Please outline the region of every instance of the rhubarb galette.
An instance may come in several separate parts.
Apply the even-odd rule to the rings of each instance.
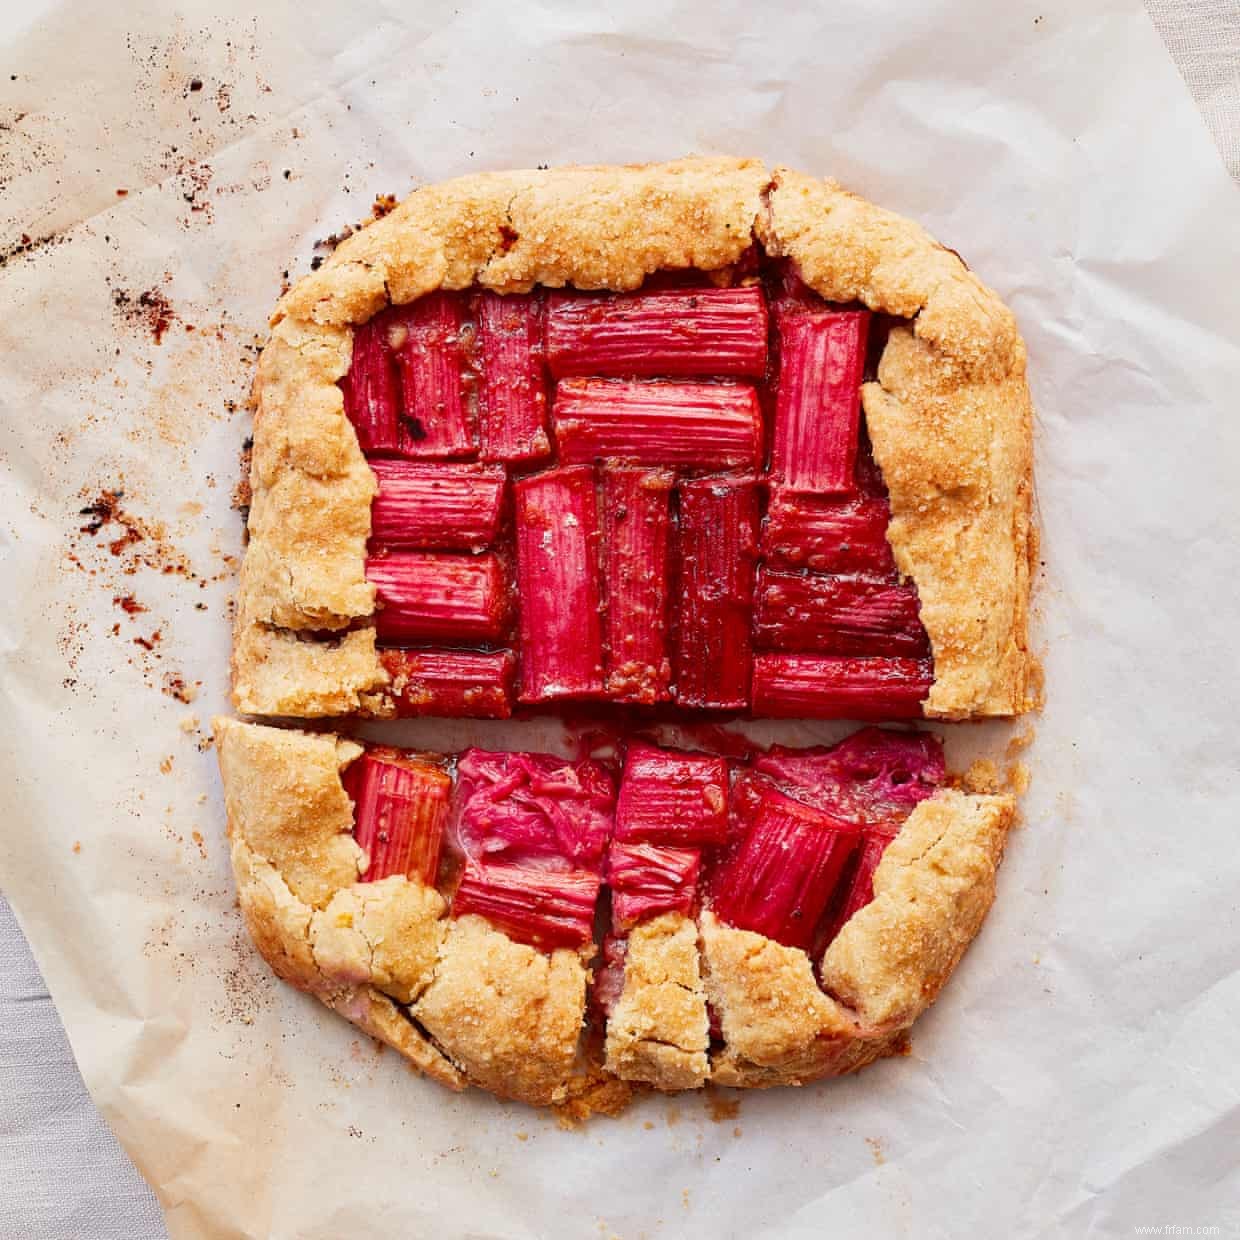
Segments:
[[[280,300],[258,371],[248,548],[242,572],[233,663],[235,706],[251,715],[493,716],[581,701],[667,711],[877,719],[1014,715],[1032,705],[1026,612],[1031,554],[1031,420],[1023,346],[1010,313],[958,258],[914,225],[826,182],[751,161],[697,158],[664,165],[489,174],[425,188],[346,242]]]
[[[767,750],[745,762],[657,747],[635,738],[608,760],[470,749],[456,756],[402,753],[341,738],[220,719],[216,731],[241,908],[255,942],[274,971],[404,1054],[422,1072],[455,1089],[471,1084],[527,1103],[613,1110],[638,1086],[677,1091],[715,1084],[746,1087],[795,1084],[852,1071],[902,1049],[908,1027],[939,993],[989,909],[1013,806],[1010,797],[968,794],[947,785],[939,743],[929,735],[866,729],[831,749]]]
[[[472,177],[424,189],[348,240],[279,302],[257,377],[250,511],[232,658],[234,704],[251,716],[488,717],[583,708],[621,727],[613,754],[573,759],[531,752],[408,754],[339,737],[219,720],[217,730],[240,903],[258,948],[280,976],[316,995],[443,1083],[589,1111],[619,1104],[631,1089],[796,1083],[851,1071],[902,1047],[908,1026],[935,997],[985,917],[1013,808],[1010,798],[966,794],[947,781],[936,739],[869,728],[833,749],[755,751],[748,762],[654,746],[654,727],[732,716],[890,720],[1011,716],[1031,708],[1034,677],[1025,628],[1031,556],[1031,416],[1023,346],[1010,313],[954,254],[914,225],[825,182],[746,160],[694,159],[634,168],[576,168]]]

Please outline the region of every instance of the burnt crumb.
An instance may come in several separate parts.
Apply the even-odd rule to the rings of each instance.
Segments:
[[[161,686],[161,691],[166,695],[184,704],[188,704],[195,700],[200,686],[200,682],[187,682],[180,674],[170,673],[165,676]]]
[[[160,345],[169,328],[180,319],[165,294],[155,287],[134,296],[123,289],[114,289],[112,295],[113,306],[120,317],[129,324],[143,327],[150,332],[156,345]]]
[[[282,173],[283,179],[288,180],[290,179],[292,174],[290,169],[285,168]]]
[[[130,616],[147,612],[147,608],[136,600],[132,594],[114,596],[113,605],[119,607]]]
[[[103,526],[117,517],[124,494],[123,490],[102,490],[97,499],[79,509],[79,515],[89,517],[88,523],[80,527],[80,532],[92,535],[96,535]]]
[[[23,232],[16,241],[0,247],[0,269],[17,258],[32,258],[41,251],[67,242],[70,238],[64,234],[52,233],[37,238]]]
[[[378,194],[375,199],[371,209],[375,220],[381,219],[395,209],[398,200],[391,194]]]
[[[347,225],[338,232],[330,234],[314,243],[314,249],[331,251],[354,234],[356,230],[352,227]]]
[[[323,265],[324,259],[322,256],[317,255],[312,258],[310,265],[312,271],[317,271]]]
[[[116,197],[123,198],[128,196],[129,192],[128,188],[116,188],[115,193]]]
[[[189,84],[189,92],[197,92],[203,90],[203,81],[198,78],[193,78]]]

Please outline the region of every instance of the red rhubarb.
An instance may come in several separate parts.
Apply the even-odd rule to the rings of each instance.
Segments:
[[[508,613],[507,585],[501,561],[493,554],[473,556],[417,552],[398,552],[370,558],[366,561],[366,576],[377,590],[376,633],[381,641],[451,640],[488,642],[504,635]]]
[[[399,452],[402,441],[398,419],[400,411],[400,389],[395,363],[387,343],[388,313],[384,313],[356,327],[353,334],[351,367],[340,383],[346,413],[357,434],[360,447],[364,453]]]
[[[595,375],[614,376],[761,376],[765,372],[767,345],[767,315],[762,289],[755,287],[674,289],[618,295],[554,294],[549,305],[546,335],[548,359],[553,376]]]
[[[371,509],[371,546],[395,548],[425,548],[477,551],[494,542],[499,529],[505,479],[503,468],[443,462],[432,463],[394,459],[369,462],[380,486]]]
[[[635,741],[628,749],[617,803],[615,838],[626,843],[646,842],[684,847],[722,843],[727,839],[728,768],[725,759],[711,755],[670,751]]]
[[[595,908],[601,883],[597,872],[577,870],[551,871],[489,861],[485,864],[467,863],[452,902],[452,915],[458,917],[473,914],[482,916],[514,940],[548,950],[581,947],[592,940]]]
[[[666,470],[650,470],[637,467],[607,467],[601,473],[601,516],[603,524],[603,578],[608,696],[614,699],[649,704],[668,699],[671,673],[668,651],[667,619],[670,505],[673,474]]]
[[[497,860],[548,869],[599,869],[611,834],[615,802],[614,778],[605,766],[594,760],[569,761],[547,754],[468,749],[458,761],[458,786],[449,833],[452,850],[480,864]]]
[[[609,852],[607,880],[612,892],[612,913],[614,925],[622,931],[647,918],[665,912],[689,913],[694,900],[700,868],[701,854],[697,848],[662,847],[647,843],[624,843],[614,842]]]
[[[480,415],[481,458],[485,461],[511,462],[540,460],[550,455],[550,442],[547,430],[547,400],[543,356],[543,329],[544,301],[539,293],[505,296],[486,291],[479,296],[479,342],[483,368],[483,382]]]
[[[873,900],[873,876],[886,849],[896,835],[888,831],[869,831],[864,836],[847,873],[838,888],[820,938],[820,948],[824,950],[854,914]]]
[[[862,496],[843,498],[801,495],[780,486],[773,486],[762,536],[762,553],[771,566],[835,573],[855,573],[894,578],[896,566],[886,533],[891,514],[886,499]]]
[[[395,355],[401,376],[402,406],[399,420],[402,432],[401,455],[438,458],[468,456],[476,453],[475,414],[475,377],[469,364],[468,347],[473,329],[465,323],[463,294],[434,292],[393,311],[387,340]]]
[[[628,942],[627,936],[609,932],[604,938],[600,949],[601,963],[594,965],[594,982],[590,992],[590,1002],[596,1017],[605,1023],[623,993]]]
[[[860,418],[860,388],[864,367],[869,314],[865,311],[826,311],[785,316],[780,319],[780,360],[771,475],[793,490],[821,494],[846,493],[852,491]]]
[[[946,779],[942,745],[934,735],[917,732],[897,732],[871,727],[859,731],[834,746],[793,749],[776,746],[755,760],[753,769],[770,779],[786,793],[839,817],[867,828],[897,829],[917,804],[933,795]]]
[[[812,573],[787,573],[764,568],[759,570],[754,621],[756,642],[770,649],[845,655],[858,654],[921,656],[929,655],[929,641],[920,619],[919,601],[915,587],[859,576],[828,576]]]
[[[631,382],[608,379],[569,379],[558,384],[553,413],[561,460],[569,464],[603,459],[619,459],[645,465],[671,465],[698,469],[759,468],[763,450],[763,428],[756,392],[751,385],[732,383]]]
[[[368,858],[359,881],[376,881],[394,875],[406,875],[433,886],[438,868],[442,837],[450,805],[452,782],[447,772],[429,763],[403,757],[393,751],[375,749],[367,752],[348,767],[343,781],[355,805],[354,838]]]
[[[515,676],[515,658],[511,651],[417,650],[387,648],[380,651],[380,663],[391,678],[390,690],[398,717],[423,716],[482,718],[507,718],[511,715]]]
[[[553,470],[524,478],[514,483],[518,582],[520,601],[521,701],[542,702],[559,698],[601,695],[603,688],[603,664],[598,555],[597,510],[593,470],[587,466]]]
[[[719,709],[741,709],[749,704],[751,663],[750,617],[756,548],[757,502],[754,480],[741,477],[719,476],[686,481],[679,484],[680,522],[677,604],[674,629],[674,698],[682,706]]]
[[[753,660],[753,712],[756,716],[807,718],[896,719],[920,717],[933,681],[932,661],[888,656],[861,658],[789,654],[763,654]]]
[[[779,792],[773,785],[758,786],[756,801],[742,843],[712,877],[711,904],[717,917],[735,927],[756,932],[791,947],[806,948],[813,942],[815,930],[861,835],[856,827]]]

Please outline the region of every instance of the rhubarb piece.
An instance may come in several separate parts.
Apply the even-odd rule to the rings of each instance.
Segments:
[[[472,748],[462,754],[457,765],[458,787],[448,836],[453,851],[476,863],[515,862],[547,869],[600,869],[613,825],[615,790],[613,777],[605,766],[594,760],[569,761],[546,753],[494,752]]]
[[[780,362],[772,459],[772,476],[793,490],[819,494],[843,494],[853,490],[860,418],[860,393],[869,313],[865,310],[786,315],[780,319]]]
[[[626,931],[638,922],[659,913],[670,912],[689,913],[694,900],[700,868],[701,854],[698,848],[662,847],[647,843],[627,843],[613,842],[608,858],[607,880],[612,892],[612,921],[619,930]]]
[[[888,500],[888,490],[874,455],[868,435],[863,424],[860,432],[854,476],[854,483],[857,493],[862,497]]]
[[[511,651],[417,650],[386,648],[379,652],[380,663],[391,678],[390,690],[397,717],[432,716],[451,718],[507,718],[511,715],[516,661]]]
[[[445,771],[427,762],[406,758],[390,750],[368,750],[345,771],[344,784],[355,805],[354,838],[369,860],[358,881],[375,882],[393,875],[406,875],[430,886],[434,884],[439,862],[442,838],[450,807],[452,779]]]
[[[483,381],[480,420],[481,457],[485,461],[511,462],[540,460],[550,455],[551,446],[547,430],[547,400],[543,356],[543,329],[544,303],[541,294],[503,295],[484,291],[479,298],[478,332],[483,369]]]
[[[886,656],[864,658],[787,654],[763,654],[753,660],[753,714],[760,717],[894,719],[919,717],[933,681],[932,661]]]
[[[814,954],[817,958],[856,912],[870,903],[873,898],[873,876],[886,849],[895,837],[896,832],[872,830],[865,833],[846,874],[837,889],[829,915],[816,942]]]
[[[767,319],[764,295],[758,286],[727,288],[673,289],[617,295],[554,294],[549,304],[546,333],[548,361],[555,378],[583,375],[622,376],[763,376],[767,352]]]
[[[771,785],[760,786],[742,844],[712,877],[711,904],[717,917],[731,926],[758,933],[790,947],[807,948],[848,861],[859,843],[861,833],[855,826],[787,796]]]
[[[628,749],[616,811],[615,839],[628,843],[649,842],[683,847],[723,843],[727,838],[727,798],[729,782],[727,763],[723,758],[705,754],[674,752],[635,741]]]
[[[387,340],[395,355],[401,378],[402,405],[399,420],[402,434],[401,455],[434,458],[470,456],[476,452],[476,381],[468,362],[468,347],[473,329],[465,324],[462,295],[435,291],[393,311]]]
[[[628,937],[610,931],[605,935],[600,949],[601,963],[596,965],[594,971],[594,981],[590,995],[591,1007],[599,1023],[605,1024],[623,993],[628,942]]]
[[[603,692],[603,666],[598,559],[597,509],[593,471],[588,465],[539,473],[514,482],[518,584],[520,601],[521,701],[544,702],[560,698],[598,696]]]
[[[473,556],[417,552],[398,552],[366,559],[366,578],[377,588],[376,632],[379,640],[397,642],[427,640],[491,641],[503,636],[508,618],[507,584],[501,561],[493,554]]]
[[[921,621],[916,588],[860,576],[825,576],[813,573],[786,573],[764,568],[759,570],[754,621],[755,640],[769,649],[847,655],[869,654],[920,657],[930,654],[929,640]]]
[[[763,451],[763,430],[757,395],[752,385],[734,383],[632,382],[610,379],[570,379],[559,383],[552,412],[562,462],[576,463],[613,458],[645,465],[670,465],[700,469],[759,468]]]
[[[945,782],[945,764],[941,741],[930,733],[896,732],[868,726],[833,746],[793,749],[776,746],[755,760],[753,769],[776,784],[785,793],[862,827],[896,831],[918,803],[932,796]]]
[[[400,410],[400,392],[396,366],[387,342],[388,315],[384,313],[354,328],[350,369],[340,381],[346,413],[356,432],[361,450],[365,453],[399,452],[401,448],[401,433],[398,421]]]
[[[749,705],[751,665],[750,619],[756,547],[757,501],[753,479],[721,476],[684,481],[679,485],[680,527],[673,694],[679,705],[698,708],[739,709]]]
[[[442,462],[431,463],[394,459],[369,462],[380,486],[371,508],[371,547],[414,548],[479,551],[494,541],[499,529],[505,479],[503,468]]]
[[[670,503],[674,475],[669,471],[636,467],[607,467],[600,473],[603,532],[603,573],[607,679],[605,688],[612,699],[648,704],[669,699],[671,671],[668,653],[667,619]]]
[[[853,573],[895,579],[896,566],[886,533],[891,514],[887,499],[867,496],[836,498],[801,495],[780,486],[773,486],[762,536],[762,553],[772,566],[832,573]]]
[[[580,948],[593,938],[594,911],[602,881],[596,872],[581,870],[552,871],[496,862],[479,863],[467,863],[452,902],[452,916],[457,917],[473,914],[483,917],[514,940],[549,951],[559,948]]]
[[[785,318],[811,312],[822,313],[826,304],[801,278],[795,264],[788,260],[783,260],[777,264],[771,280],[770,299],[771,311],[778,325],[781,329]]]

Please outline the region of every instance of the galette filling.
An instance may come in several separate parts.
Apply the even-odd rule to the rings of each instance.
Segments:
[[[564,702],[623,703],[665,713],[727,712],[769,717],[893,719],[920,716],[933,679],[932,655],[913,583],[900,577],[886,536],[891,509],[862,424],[859,389],[882,342],[884,322],[866,310],[829,304],[812,293],[789,267],[757,258],[723,276],[656,277],[644,291],[622,294],[548,290],[505,296],[477,289],[433,294],[383,311],[355,329],[351,370],[341,382],[346,410],[378,482],[366,575],[378,593],[374,624],[390,686],[387,709],[398,715],[498,717]],[[800,829],[768,798],[761,813],[796,837]]]

